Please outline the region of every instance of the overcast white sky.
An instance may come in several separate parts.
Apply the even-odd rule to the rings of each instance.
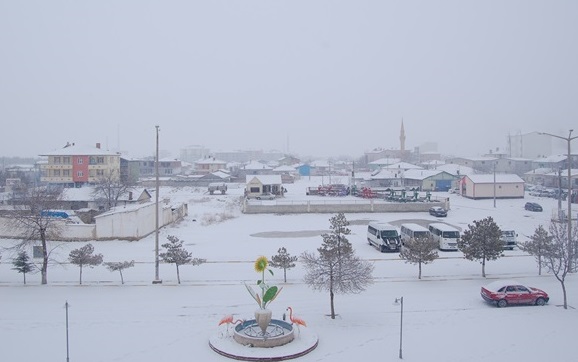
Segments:
[[[91,145],[99,142],[110,149],[128,151],[131,156],[153,155],[155,147],[155,125],[160,125],[160,148],[178,156],[179,149],[189,145],[202,145],[213,150],[255,149],[288,151],[303,155],[335,156],[347,154],[357,156],[375,147],[399,148],[399,130],[402,117],[406,128],[406,148],[412,148],[428,141],[438,142],[442,153],[476,155],[496,147],[505,148],[508,134],[543,131],[566,136],[578,118],[578,1],[297,1],[134,1],[0,1],[0,118],[4,127],[0,144],[0,156],[34,156],[63,146],[67,141]]]

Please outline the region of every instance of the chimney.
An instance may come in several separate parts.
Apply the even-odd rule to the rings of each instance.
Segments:
[[[131,200],[133,200],[133,192],[131,191],[129,191],[128,199]]]
[[[101,148],[101,144],[100,143],[96,143],[96,148],[99,149]]]

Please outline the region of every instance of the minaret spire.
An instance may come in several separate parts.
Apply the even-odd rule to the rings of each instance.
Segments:
[[[402,116],[400,135],[400,150],[402,154],[404,153],[405,149],[405,139],[406,139],[404,127],[403,118]]]

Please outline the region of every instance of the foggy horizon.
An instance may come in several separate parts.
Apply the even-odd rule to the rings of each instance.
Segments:
[[[571,1],[444,1],[434,2],[342,1],[242,2],[216,1],[195,3],[184,1],[159,2],[131,0],[111,3],[50,1],[8,2],[0,3],[0,66],[0,116],[4,125],[0,156],[34,157],[62,147],[68,142],[84,145],[100,144],[110,150],[126,151],[131,158],[155,154],[155,125],[160,125],[159,147],[177,159],[188,145],[200,145],[213,151],[272,150],[304,156],[335,157],[345,155],[356,157],[375,148],[398,149],[401,123],[403,118],[408,151],[428,142],[436,142],[442,155],[478,156],[497,149],[507,152],[507,136],[543,131],[566,137],[578,117],[576,97],[578,44],[578,3]],[[554,150],[560,142],[552,140]]]

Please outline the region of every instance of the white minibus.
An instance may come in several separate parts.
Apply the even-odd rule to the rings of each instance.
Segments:
[[[382,252],[386,252],[388,251],[395,252],[400,250],[401,244],[400,236],[396,228],[388,223],[378,222],[371,222],[368,224],[367,235],[367,240],[369,244],[375,247]]]
[[[426,238],[430,237],[430,233],[428,229],[418,224],[412,223],[405,223],[401,225],[401,236],[402,244],[410,240],[411,239],[415,239]]]
[[[442,223],[431,223],[428,227],[433,239],[438,242],[439,249],[443,251],[458,251],[458,241],[460,237],[460,231],[452,226]]]

